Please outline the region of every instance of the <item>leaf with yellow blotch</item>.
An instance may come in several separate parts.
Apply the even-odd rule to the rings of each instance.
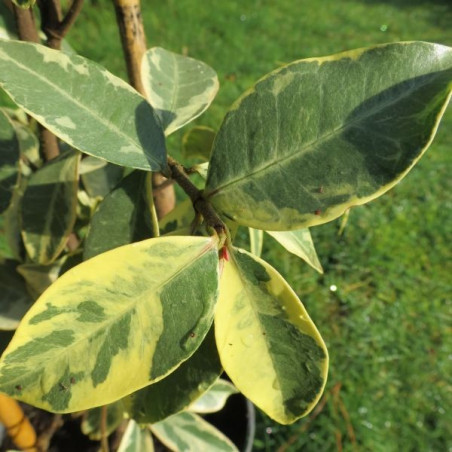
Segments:
[[[33,405],[54,412],[73,412],[111,403],[166,376],[192,355],[202,342],[212,324],[218,288],[218,262],[217,239],[208,237],[162,237],[120,247],[90,259],[68,271],[43,293],[24,317],[14,337],[0,360],[0,391]]]

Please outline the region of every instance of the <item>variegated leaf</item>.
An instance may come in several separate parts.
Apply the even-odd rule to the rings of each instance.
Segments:
[[[218,350],[223,367],[236,387],[248,398],[268,415],[279,423],[288,424],[309,413],[321,396],[327,379],[328,357],[326,347],[319,333],[299,299],[284,279],[270,265],[249,253],[234,248],[229,262],[225,262],[220,285],[220,293],[215,316],[215,331]]]
[[[17,39],[16,27],[13,13],[6,5],[4,2],[0,1],[0,39]]]
[[[155,423],[181,411],[189,406],[192,402],[203,394],[220,376],[222,369],[216,348],[213,330],[211,330],[199,348],[191,357],[165,378],[134,393],[126,399],[126,406],[130,417],[141,424],[146,423]]]
[[[205,195],[220,212],[242,225],[265,230],[293,230],[332,221],[350,207],[368,202],[386,192],[406,175],[430,145],[449,100],[452,86],[452,49],[444,46],[421,42],[383,44],[372,48],[355,50],[327,57],[296,61],[267,75],[237,101],[225,118],[214,142]]]
[[[154,447],[152,438],[149,430],[141,428],[137,423],[130,419],[127,428],[122,438],[117,452],[154,452]]]
[[[150,426],[151,430],[160,441],[172,451],[177,452],[238,452],[237,447],[222,433],[195,413],[183,412],[170,417],[163,421]]]
[[[189,406],[189,411],[200,413],[211,413],[219,411],[223,409],[230,395],[238,393],[238,390],[229,382],[220,378],[213,384],[211,388]]]
[[[208,161],[210,157],[212,146],[216,133],[213,129],[205,126],[196,126],[188,131],[184,136],[182,142],[182,156],[185,158],[196,158]]]
[[[68,271],[43,293],[23,319],[15,335],[0,362],[0,391],[38,407],[55,412],[73,412],[111,403],[153,382],[160,380],[191,356],[199,346],[211,326],[218,287],[218,262],[217,239],[202,237],[168,237],[148,240],[118,248],[95,257]]]
[[[311,235],[310,230],[307,228],[293,231],[267,231],[267,233],[280,243],[286,250],[302,259],[320,273],[323,273],[323,269],[317,255]]]
[[[195,218],[195,211],[192,203],[190,199],[186,199],[185,201],[178,203],[174,209],[160,220],[159,225],[161,235],[189,235],[190,233],[192,224]]]
[[[143,58],[141,71],[144,88],[148,99],[160,118],[166,135],[170,134],[202,114],[208,107],[214,98],[219,88],[218,78],[214,70],[203,62],[156,47],[147,50]]]
[[[27,291],[25,281],[16,271],[17,262],[8,260],[0,261],[0,330],[15,330],[26,311],[30,308],[32,301]]]
[[[20,152],[26,159],[29,162],[36,167],[40,167],[42,165],[42,161],[39,152],[39,141],[36,135],[32,132],[30,128],[21,123],[17,121],[13,121],[14,126],[19,145]]]
[[[50,264],[46,265],[36,264],[30,263],[22,264],[17,267],[17,271],[25,280],[27,284],[28,290],[34,300],[38,298],[51,284],[57,280],[62,264],[66,258],[64,257]]]
[[[149,173],[136,170],[123,179],[115,189],[109,194],[104,199],[100,204],[91,221],[89,230],[85,241],[84,260],[119,246],[152,237],[152,232],[149,202],[145,193],[146,178]]]
[[[103,407],[98,407],[87,411],[84,415],[81,425],[82,432],[92,440],[101,440],[102,434],[101,420]],[[105,406],[106,412],[106,417],[105,434],[107,436],[114,432],[119,425],[124,421],[124,405],[122,400],[121,400]]]
[[[102,198],[109,194],[112,190],[121,180],[124,174],[124,167],[119,166],[90,156],[82,160],[85,171],[81,175],[81,180],[86,191],[93,199],[98,197]],[[87,165],[91,165],[91,171],[86,171]],[[101,162],[107,163],[101,166]],[[96,166],[97,164],[97,168],[92,168]]]
[[[251,228],[247,228],[249,229],[250,245],[250,249],[251,253],[259,257],[261,256],[263,245],[263,231],[258,229]]]
[[[48,264],[55,260],[64,248],[75,223],[76,217],[78,178],[78,166],[80,155],[77,151],[69,151],[51,161],[31,175],[29,180],[21,203],[22,235],[26,250],[29,256],[35,263]]]
[[[0,108],[0,213],[7,209],[11,201],[14,186],[16,185],[19,173],[19,166],[20,148],[15,129],[12,123],[6,114]]]
[[[40,45],[22,42],[0,40],[0,84],[17,104],[61,139],[81,151],[123,166],[159,171],[166,169],[166,152],[163,132],[152,108],[145,99],[126,83],[98,65],[82,57],[53,50]]]

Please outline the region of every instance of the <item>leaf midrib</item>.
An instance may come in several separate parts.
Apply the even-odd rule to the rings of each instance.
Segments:
[[[428,84],[430,84],[434,81],[436,77],[432,77],[428,82],[421,82],[403,92],[403,93],[396,98],[392,97],[388,97],[388,100],[380,103],[358,118],[337,127],[325,134],[321,137],[306,143],[293,153],[287,155],[272,161],[265,165],[255,170],[222,185],[222,186],[216,188],[207,194],[207,198],[213,197],[220,192],[224,192],[229,186],[236,184],[240,185],[246,181],[246,179],[251,178],[257,174],[269,172],[276,165],[288,164],[292,160],[297,158],[307,150],[315,145],[321,144],[340,132],[378,113],[387,107],[398,102],[409,95],[414,91],[419,89]],[[435,73],[438,78],[440,76],[439,71],[429,73],[420,75],[417,76],[423,76],[433,74]],[[381,92],[374,95],[375,96],[380,94]],[[359,104],[358,106],[354,108],[359,108]]]
[[[56,362],[60,357],[60,356],[65,354],[68,349],[76,348],[79,343],[86,341],[97,334],[100,331],[109,329],[111,324],[115,323],[118,321],[130,312],[135,309],[136,306],[141,303],[143,296],[140,296],[136,302],[126,308],[115,316],[110,318],[104,322],[100,323],[98,328],[90,330],[89,334],[85,335],[69,345],[65,347],[62,347],[60,353],[53,353],[50,358],[42,361],[42,365],[31,370],[31,373],[40,371],[38,370],[44,368],[49,359]],[[151,292],[158,293],[159,288],[160,289],[168,283],[188,267],[187,263],[184,263],[179,269],[164,281],[154,288]],[[196,256],[194,259],[190,259],[189,263],[194,263],[210,250],[214,246],[213,241],[209,246],[205,246]],[[13,383],[23,378],[23,373],[19,378],[9,380]],[[13,365],[15,366],[21,363],[14,363]],[[37,355],[41,357],[43,355]]]
[[[131,142],[137,149],[143,149],[131,136],[124,133],[123,130],[116,126],[113,122],[108,122],[94,110],[92,110],[80,102],[74,97],[67,95],[65,91],[57,85],[51,83],[45,78],[41,76],[38,72],[34,72],[27,67],[23,65],[7,53],[10,60],[18,66],[50,87],[59,92],[62,97],[68,99],[71,104],[71,102],[87,112],[89,115],[102,124],[108,129],[112,131],[118,135],[123,137],[127,142]],[[150,159],[158,166],[160,166],[159,162],[151,155],[145,154],[146,158]],[[28,111],[32,116],[33,114],[29,109],[22,107],[23,109]],[[54,125],[46,124],[50,128],[56,128]],[[9,92],[4,86],[4,83],[0,83],[3,88]],[[135,96],[141,97],[137,91]],[[11,93],[11,97],[16,98]],[[142,100],[146,102],[143,96]],[[141,155],[138,151],[136,154]],[[103,72],[96,68],[94,69]],[[110,83],[106,82],[107,86]],[[71,60],[71,65],[73,64]]]

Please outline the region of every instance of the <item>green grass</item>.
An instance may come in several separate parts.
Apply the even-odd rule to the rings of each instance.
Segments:
[[[452,451],[452,340],[451,265],[452,213],[451,178],[452,112],[449,108],[433,146],[412,173],[388,194],[366,206],[353,209],[343,236],[338,236],[339,221],[313,228],[312,232],[326,275],[320,276],[296,258],[285,253],[268,237],[265,242],[264,257],[282,273],[298,293],[320,330],[329,348],[331,367],[325,397],[311,415],[291,426],[278,426],[259,413],[255,450],[276,451]],[[221,85],[220,92],[212,107],[197,123],[218,127],[228,106],[258,78],[282,64],[301,58],[326,55],[344,50],[397,40],[423,40],[452,45],[452,7],[448,1],[398,1],[306,0],[198,2],[191,0],[168,0],[159,2],[143,1],[143,13],[149,45],[161,46],[177,52],[187,51],[190,56],[203,60],[217,70]],[[78,52],[101,63],[117,74],[126,76],[112,5],[106,0],[90,0],[68,39]],[[182,132],[171,140],[172,149],[177,151]],[[332,285],[337,285],[337,292],[329,290]]]

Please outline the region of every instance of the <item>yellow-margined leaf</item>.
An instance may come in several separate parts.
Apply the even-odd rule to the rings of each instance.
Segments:
[[[320,335],[301,302],[285,280],[267,263],[247,252],[234,248],[231,261],[225,263],[220,285],[220,293],[215,316],[215,329],[217,345],[222,365],[236,387],[256,405],[279,423],[288,424],[307,414],[315,406],[321,395],[327,378],[328,358],[327,350]]]
[[[130,420],[126,430],[119,445],[118,452],[154,452],[154,448],[152,438],[149,430],[140,428],[140,427],[134,420]]]
[[[182,412],[156,424],[150,426],[151,430],[159,440],[171,450],[175,452],[238,452],[237,448],[225,435],[199,416],[193,413],[187,412]]]
[[[201,343],[211,326],[218,287],[218,255],[216,238],[202,237],[170,237],[149,240],[117,248],[93,258],[68,271],[43,293],[24,318],[0,362],[0,391],[31,404],[55,412],[72,412],[107,404],[164,377],[192,355]]]

